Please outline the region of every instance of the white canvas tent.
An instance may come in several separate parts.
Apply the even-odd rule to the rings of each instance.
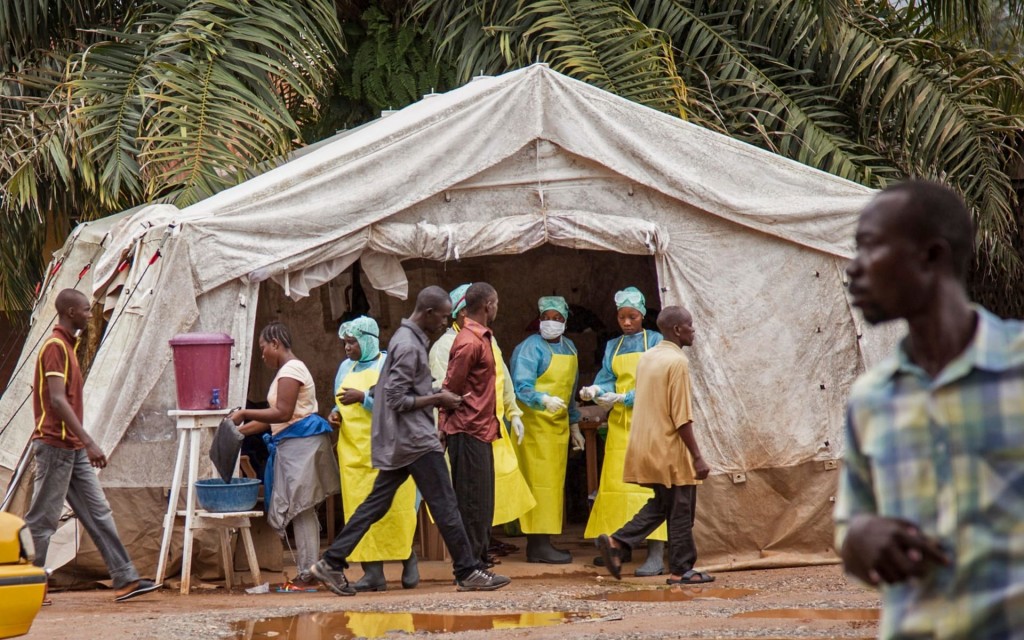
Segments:
[[[411,292],[409,265],[450,265],[491,259],[514,265],[518,255],[541,247],[642,257],[655,267],[657,291],[647,291],[653,305],[683,304],[693,311],[698,339],[691,350],[698,438],[715,474],[700,491],[697,534],[703,565],[756,566],[832,561],[831,516],[846,394],[854,378],[894,343],[894,330],[866,330],[847,302],[842,269],[851,254],[856,219],[871,190],[667,116],[553,72],[542,64],[496,77],[482,78],[317,145],[275,169],[183,210],[153,205],[78,229],[63,249],[64,265],[44,292],[27,347],[48,331],[54,294],[77,278],[79,265],[93,261],[84,281],[112,315],[86,383],[86,424],[112,460],[101,476],[138,563],[155,560],[164,488],[170,485],[175,433],[166,411],[175,405],[169,338],[185,331],[224,331],[236,339],[229,403],[239,405],[245,400],[261,282],[272,278],[291,299],[299,299],[359,261],[372,288],[403,300]],[[30,371],[20,370],[0,404],[0,485],[3,489],[15,472],[31,433]],[[507,285],[533,282],[538,294],[596,291],[615,280],[616,273],[592,273],[572,282],[572,269],[585,269],[585,257],[568,269],[545,273],[524,263]]]

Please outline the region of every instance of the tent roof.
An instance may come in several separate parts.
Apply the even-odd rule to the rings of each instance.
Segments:
[[[303,150],[283,165],[177,212],[171,216],[187,230],[193,254],[205,256],[192,267],[198,295],[236,277],[263,278],[302,270],[321,262],[338,261],[367,245],[369,227],[474,177],[541,139],[635,183],[741,225],[837,256],[851,256],[855,212],[872,193],[870,189],[642,106],[536,64],[501,76],[479,78],[451,92],[425,98],[402,110]],[[166,221],[167,207],[159,207],[159,221]],[[537,188],[543,188],[544,177],[537,175]]]

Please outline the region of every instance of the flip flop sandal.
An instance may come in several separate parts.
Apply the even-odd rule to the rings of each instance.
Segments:
[[[115,602],[123,602],[156,590],[160,589],[162,585],[154,583],[153,581],[143,579],[138,581],[137,586],[131,591],[115,597]]]
[[[622,555],[622,550],[612,546],[610,537],[605,534],[601,534],[596,540],[596,545],[600,552],[606,568],[612,576],[618,580],[621,580]]]
[[[297,584],[291,581],[286,581],[274,590],[278,593],[304,593],[317,592],[318,590],[317,586]]]
[[[670,585],[693,585],[709,583],[715,581],[715,577],[705,572],[696,571],[692,569],[683,574],[681,578],[677,580],[669,578],[665,582]]]

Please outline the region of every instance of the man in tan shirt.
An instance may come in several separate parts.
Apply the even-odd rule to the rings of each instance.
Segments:
[[[636,375],[637,381],[632,425],[625,460],[623,481],[654,489],[654,495],[632,519],[611,535],[598,536],[597,543],[610,573],[620,579],[622,555],[642,542],[663,522],[668,522],[669,584],[697,584],[714,581],[711,575],[693,570],[697,555],[692,530],[696,507],[696,486],[709,475],[709,467],[703,459],[693,434],[691,392],[688,360],[681,347],[692,345],[694,336],[691,314],[685,308],[674,306],[662,310],[656,323],[665,340],[643,354],[639,361]]]

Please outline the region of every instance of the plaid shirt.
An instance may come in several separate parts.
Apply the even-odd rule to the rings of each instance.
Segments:
[[[882,638],[1024,638],[1024,323],[1001,320],[977,306],[977,332],[966,350],[933,379],[909,360],[903,348],[862,376],[854,385],[848,405],[845,458],[836,508],[836,543],[840,549],[849,520],[860,513],[907,519],[940,541],[953,563],[947,567],[935,567],[927,577],[883,588]]]

